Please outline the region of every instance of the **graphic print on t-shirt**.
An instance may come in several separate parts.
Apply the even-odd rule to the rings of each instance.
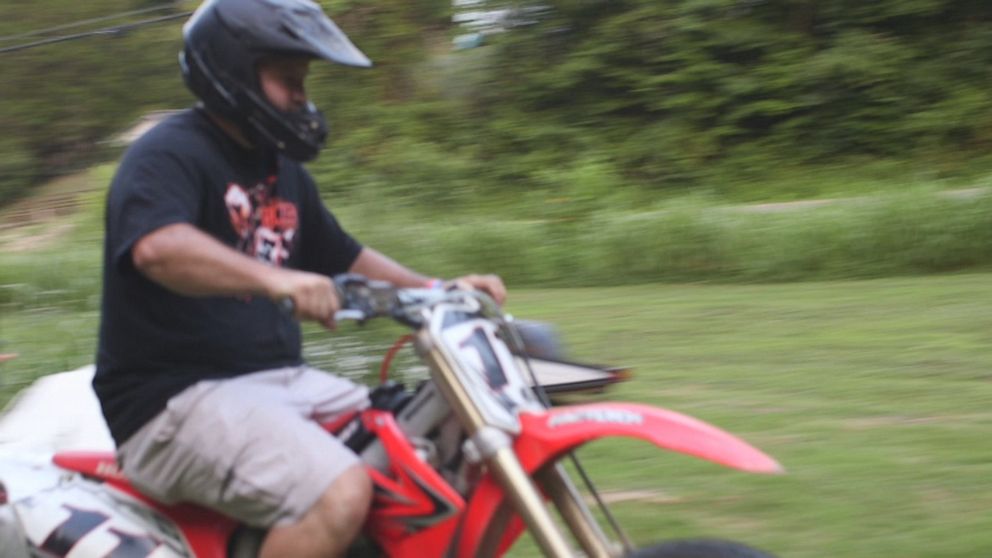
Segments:
[[[289,259],[298,227],[298,213],[295,205],[274,195],[272,185],[261,183],[250,189],[246,189],[235,183],[230,183],[225,194],[225,201],[233,228],[239,237],[238,250],[257,259],[280,267]]]

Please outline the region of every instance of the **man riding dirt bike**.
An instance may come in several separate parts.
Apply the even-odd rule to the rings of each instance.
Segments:
[[[706,558],[760,558],[766,555],[734,543],[695,541],[635,550],[632,543],[607,536],[559,461],[585,442],[605,436],[630,436],[747,471],[769,473],[780,470],[773,459],[722,431],[669,411],[622,403],[552,408],[517,367],[521,353],[510,320],[500,312],[506,289],[496,275],[469,275],[446,284],[408,269],[350,237],[323,204],[303,163],[315,157],[326,140],[327,124],[307,98],[304,85],[312,59],[365,68],[370,62],[311,0],[207,0],[185,26],[181,65],[185,82],[201,103],[157,125],[126,152],[108,193],[100,337],[93,385],[117,448],[116,453],[58,454],[49,466],[24,465],[0,493],[0,528],[13,524],[27,555],[90,558],[330,557],[343,555],[363,525],[377,556],[444,557],[502,556],[526,528],[546,556]],[[415,329],[417,351],[431,369],[432,378],[413,391],[387,386],[373,391],[303,364],[299,320],[313,320],[333,329],[337,318],[360,318],[389,317]],[[544,506],[547,499],[560,510],[562,528]],[[331,280],[346,271],[364,276],[356,279]]]
[[[353,452],[322,431],[316,422],[367,406],[367,389],[302,364],[299,320],[314,320],[332,329],[339,304],[330,276],[349,271],[408,287],[422,287],[434,281],[399,264],[348,235],[322,203],[313,180],[300,163],[313,159],[325,142],[328,125],[307,97],[304,85],[312,59],[365,68],[372,63],[311,0],[209,0],[200,7],[185,26],[181,67],[186,84],[201,103],[168,119],[140,139],[126,152],[108,193],[101,328],[94,386],[118,449],[120,466],[134,485],[163,502],[191,501],[215,509],[248,525],[269,528],[261,557],[323,557],[341,554],[363,523],[371,496],[371,483]],[[502,301],[506,292],[498,276],[470,275],[459,280]],[[292,301],[296,316],[280,311],[281,301]]]
[[[540,359],[532,358],[533,337],[481,291],[458,289],[401,289],[384,282],[347,274],[335,279],[344,309],[335,316],[340,320],[391,319],[413,330],[388,352],[382,366],[383,383],[371,393],[371,407],[320,423],[321,436],[333,439],[357,454],[375,487],[373,503],[365,521],[363,543],[349,550],[349,557],[481,558],[505,555],[525,529],[544,556],[559,558],[770,558],[765,554],[741,544],[718,540],[686,540],[637,548],[604,503],[573,452],[588,441],[617,436],[639,438],[661,447],[752,473],[774,473],[781,470],[774,460],[729,434],[684,415],[649,406],[619,402],[552,406],[537,370],[570,365],[544,340]],[[0,456],[0,554],[7,558],[51,557],[84,558],[256,558],[266,533],[196,505],[163,503],[136,489],[108,452],[62,452],[46,457]],[[412,389],[385,381],[395,350],[410,341],[431,374]],[[276,475],[285,464],[276,463],[270,472]],[[599,515],[588,503],[597,503]]]

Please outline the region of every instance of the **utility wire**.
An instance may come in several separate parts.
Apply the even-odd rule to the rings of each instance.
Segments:
[[[42,35],[86,25],[148,13],[174,8],[178,2],[171,2],[171,3],[105,16],[73,22],[52,27],[13,35],[0,36],[0,41],[8,41],[22,39]]]
[[[0,48],[0,54],[14,52],[47,45],[85,38],[95,36],[118,35],[136,28],[182,18],[190,16],[193,12],[181,13],[144,20],[129,24],[99,29],[70,35],[59,36],[33,42],[2,48]]]

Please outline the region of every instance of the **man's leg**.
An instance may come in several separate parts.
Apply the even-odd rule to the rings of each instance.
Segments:
[[[309,386],[330,404],[317,406],[306,398],[313,394],[295,392],[289,386],[301,375],[299,369],[280,369],[218,381],[200,382],[170,400],[166,409],[118,449],[124,471],[138,489],[166,503],[181,501],[194,503],[216,510],[253,527],[269,528],[271,533],[263,543],[263,557],[333,557],[345,550],[362,525],[371,500],[371,484],[357,455],[313,421],[328,406],[342,413],[366,406],[367,389],[330,376],[326,386]]]
[[[303,558],[335,558],[343,555],[351,542],[357,535],[363,524],[369,509],[372,493],[371,481],[360,464],[350,468],[337,478],[297,523],[272,528],[264,541],[259,558],[283,558],[289,556]]]

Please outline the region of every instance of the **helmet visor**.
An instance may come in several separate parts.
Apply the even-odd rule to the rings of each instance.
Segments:
[[[324,12],[319,5],[310,0],[212,0],[203,5],[201,11],[211,5],[224,26],[242,41],[243,45],[256,52],[267,52],[306,55],[344,65],[359,67],[370,67],[373,63],[350,40]]]
[[[373,64],[366,55],[358,49],[333,21],[326,17],[318,6],[316,13],[310,10],[293,9],[283,10],[281,14],[280,29],[286,35],[293,38],[291,49],[297,43],[304,47],[299,51],[340,64],[358,67],[369,67]]]

